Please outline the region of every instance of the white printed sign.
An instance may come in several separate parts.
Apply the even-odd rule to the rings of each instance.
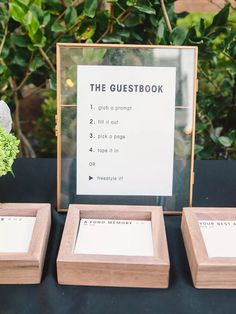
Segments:
[[[113,255],[136,256],[153,256],[153,244],[151,222],[152,221],[129,220],[97,219],[81,219],[78,234],[74,251],[75,254],[98,254]]]
[[[235,243],[236,235],[236,221],[216,220],[199,220],[199,224],[209,258],[218,257],[236,257],[236,247]]]
[[[173,174],[174,142],[175,108],[176,68],[172,67],[103,66],[87,66],[79,65],[77,77],[77,182],[76,191],[78,195],[147,195],[172,196]]]
[[[37,217],[30,217],[8,216],[0,216],[0,253],[24,253],[28,252],[29,247],[35,222]]]

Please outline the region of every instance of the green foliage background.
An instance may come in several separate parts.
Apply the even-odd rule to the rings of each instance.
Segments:
[[[21,153],[26,156],[34,156],[36,152],[40,156],[54,156],[56,148],[53,134],[54,130],[55,98],[55,72],[56,54],[55,47],[57,42],[134,43],[140,44],[179,45],[196,45],[199,49],[199,63],[198,67],[199,87],[197,102],[196,157],[200,159],[211,159],[236,158],[236,62],[236,14],[234,10],[229,16],[230,4],[226,4],[224,8],[216,15],[190,14],[186,13],[176,14],[174,10],[174,1],[154,0],[112,0],[108,1],[88,0],[81,1],[63,0],[2,0],[0,4],[0,99],[5,100],[11,107],[14,114],[14,125],[17,136],[21,139]],[[29,139],[28,134],[23,134],[20,110],[20,101],[23,96],[23,90],[32,85],[38,88],[43,88],[47,90],[42,108],[42,116],[38,119],[35,135],[37,145]]]

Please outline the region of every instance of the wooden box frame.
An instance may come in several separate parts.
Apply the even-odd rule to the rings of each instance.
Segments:
[[[191,272],[193,283],[196,288],[236,288],[236,257],[219,257],[209,258],[207,252],[200,228],[197,221],[203,219],[210,220],[236,220],[236,208],[184,208],[182,218],[182,222],[181,227],[186,250]]]
[[[0,206],[0,216],[25,216],[36,217],[35,223],[29,248],[28,253],[0,253],[0,284],[38,284],[41,280],[44,262],[50,230],[51,220],[51,204],[39,204],[29,203],[25,204],[13,203],[2,203]]]
[[[153,206],[121,206],[99,205],[78,205],[74,204],[69,206],[64,230],[57,260],[57,276],[59,284],[102,286],[136,287],[157,288],[167,288],[169,280],[169,271],[170,265],[165,230],[162,207]],[[77,235],[79,224],[81,218],[91,218],[118,219],[151,220],[152,226],[154,257],[130,256],[98,255],[91,254],[74,254],[73,252]]]
[[[171,197],[156,196],[152,196],[152,200],[144,196],[125,196],[125,200],[121,194],[121,202],[118,204],[153,205],[162,206],[166,214],[180,214],[183,206],[192,206],[192,202],[194,178],[194,156],[195,134],[196,97],[196,93],[198,89],[197,70],[197,62],[198,48],[195,46],[176,46],[154,45],[108,44],[68,43],[57,43],[57,110],[55,131],[57,138],[57,208],[58,212],[62,212],[67,211],[69,203],[77,203],[110,204],[114,204],[114,197],[97,195],[84,195],[80,197],[73,191],[75,188],[75,184],[73,184],[73,178],[74,170],[69,174],[67,173],[69,166],[65,164],[66,173],[64,173],[63,160],[68,160],[68,156],[63,156],[63,110],[68,109],[70,111],[78,107],[76,103],[63,103],[62,88],[65,84],[62,78],[62,62],[68,59],[63,57],[62,50],[67,49],[75,52],[78,49],[125,49],[130,50],[134,49],[139,50],[153,50],[158,49],[162,50],[167,49],[171,51],[177,50],[181,51],[186,50],[194,52],[193,81],[193,99],[190,107],[184,105],[176,106],[176,110],[184,111],[185,110],[192,109],[192,125],[190,130],[186,131],[185,135],[191,137],[190,152],[190,157],[183,161],[189,161],[189,176],[186,177],[187,182],[187,192],[184,191],[175,195],[174,192]],[[188,200],[181,205],[176,199],[183,196],[184,193]],[[178,184],[180,190],[184,190],[182,185]],[[180,175],[176,174],[176,180],[179,180]],[[66,130],[69,131],[68,123],[66,123]],[[70,76],[68,72],[66,78],[70,80]],[[67,198],[66,204],[64,204],[63,198]],[[66,69],[70,68],[67,64]],[[70,53],[66,53],[67,57]],[[71,134],[70,138],[74,138]],[[65,190],[62,186],[66,186]],[[64,183],[68,180],[67,184]],[[118,196],[115,197],[116,201]]]

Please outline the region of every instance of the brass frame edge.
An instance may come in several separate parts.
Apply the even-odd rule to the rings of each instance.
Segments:
[[[198,47],[194,46],[180,46],[160,45],[152,45],[128,44],[109,44],[85,43],[57,43],[57,46],[60,48],[77,48],[81,47],[81,48],[85,47],[89,47],[91,48],[95,47],[100,48],[104,47],[105,48],[117,48],[121,47],[126,48],[147,48],[154,49],[152,48],[167,49],[195,49]]]
[[[56,63],[57,91],[57,120],[56,124],[57,130],[57,210],[59,213],[60,209],[60,202],[61,196],[60,198],[61,192],[61,94],[60,65],[60,46],[58,43],[56,46]]]
[[[193,192],[194,176],[194,147],[195,143],[196,113],[196,96],[198,89],[197,69],[198,59],[198,47],[194,46],[184,46],[152,45],[143,45],[121,44],[101,44],[61,43],[56,43],[56,56],[57,96],[57,161],[57,212],[65,212],[68,210],[60,208],[61,180],[61,94],[60,55],[60,48],[80,48],[87,47],[94,48],[92,47],[99,48],[103,47],[106,48],[117,48],[121,47],[126,48],[147,48],[152,49],[156,48],[163,49],[194,49],[194,82],[192,114],[192,136],[191,145],[190,168],[190,175],[189,198],[189,207],[192,207]],[[162,211],[166,215],[180,215],[183,213],[180,211]]]
[[[196,99],[198,87],[197,71],[198,57],[198,47],[195,47],[194,50],[194,83],[193,98],[193,102],[192,121],[192,127],[193,125],[192,132],[192,137],[191,150],[190,169],[190,178],[189,197],[189,206],[192,207],[193,194],[194,174],[194,155],[195,139],[196,119]]]

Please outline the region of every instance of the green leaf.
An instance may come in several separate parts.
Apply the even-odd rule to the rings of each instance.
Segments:
[[[42,3],[42,0],[34,0],[34,4],[38,6],[39,7],[41,7]]]
[[[151,14],[155,15],[156,13],[155,9],[151,7],[146,5],[141,5],[142,4],[138,5],[133,6],[139,11],[147,14]]]
[[[23,20],[24,25],[28,32],[28,34],[33,43],[41,43],[43,35],[40,29],[40,24],[36,15],[33,11],[28,11]]]
[[[23,22],[29,32],[31,38],[32,40],[33,35],[38,31],[39,27],[40,27],[39,22],[36,16],[32,11],[28,11],[28,12],[23,20]]]
[[[215,134],[214,135],[211,131],[210,136],[210,137],[215,144],[217,144],[218,140],[218,139]]]
[[[51,26],[51,30],[54,32],[64,32],[66,30],[65,26],[57,22],[53,22],[55,23]]]
[[[75,8],[71,6],[70,6],[66,9],[65,14],[65,22],[68,27],[70,27],[75,23],[77,16],[77,12]]]
[[[125,30],[119,30],[121,31],[117,31],[117,35],[118,35],[127,39],[129,38],[130,34],[130,32]]]
[[[83,60],[85,63],[86,64],[98,64],[102,63],[105,54],[106,52],[108,50],[103,48],[95,49],[91,47],[86,48],[88,49],[83,50]],[[89,42],[89,39],[88,41],[85,42]],[[73,76],[72,74],[71,77]],[[91,41],[90,42],[91,44]]]
[[[65,43],[72,43],[74,40],[75,39],[74,36],[66,34],[67,35],[62,35],[60,38],[60,42]]]
[[[3,6],[4,7],[0,7],[0,21],[3,22],[8,22],[10,16],[8,10]]]
[[[125,21],[125,26],[130,27],[134,27],[140,24],[141,20],[139,15],[138,15],[136,11],[136,14],[131,14]]]
[[[218,140],[220,143],[221,144],[225,147],[230,147],[232,145],[233,141],[233,140],[228,137],[224,136],[220,136],[218,139]]]
[[[43,35],[41,31],[38,31],[35,37],[36,41],[35,39],[34,47],[38,47],[43,48],[45,46],[46,42],[46,37],[44,36]]]
[[[195,45],[203,43],[203,39],[202,38],[197,36],[197,33],[195,28],[194,26],[190,28],[186,36],[186,41],[191,44]]]
[[[4,65],[0,64],[0,75],[4,73],[3,72],[7,69],[6,68]]]
[[[152,26],[157,27],[159,23],[160,20],[159,19],[155,14],[155,16],[153,15],[149,15],[150,23],[151,21]]]
[[[141,42],[143,41],[143,39],[139,34],[135,32],[131,32],[130,34],[131,36],[132,37],[138,41]]]
[[[213,129],[213,131],[216,137],[218,138],[220,135],[223,129],[223,127],[215,127],[217,128]]]
[[[4,59],[9,55],[10,51],[10,50],[9,46],[5,45],[4,45],[0,54],[1,58]]]
[[[196,133],[199,133],[203,131],[207,128],[207,125],[204,123],[200,122],[196,122]]]
[[[215,16],[213,20],[212,25],[217,26],[223,26],[227,21],[229,14],[230,7],[230,3],[227,3],[221,11],[216,15]]]
[[[98,0],[85,0],[84,3],[84,14],[89,17],[92,18],[94,18],[98,4]]]
[[[12,63],[16,64],[21,67],[25,67],[28,63],[28,61],[21,56],[20,56],[17,54],[16,54],[12,62]]]
[[[163,38],[165,30],[165,22],[162,20],[161,20],[158,26],[157,32],[157,36],[159,39]]]
[[[101,49],[95,49],[95,53],[94,55],[95,61],[96,59],[98,63],[102,63],[102,62],[107,51],[107,49],[103,48],[99,48]]]
[[[87,19],[81,26],[79,30],[78,34],[83,40],[86,39],[91,38],[94,34],[96,30],[96,21],[95,19],[91,20],[92,19]]]
[[[102,41],[105,43],[123,43],[122,38],[121,40],[121,36],[114,34],[112,35],[108,35],[104,37]]]
[[[171,34],[171,40],[174,45],[181,45],[183,44],[185,40],[187,35],[187,31],[181,26],[176,26],[178,27],[174,28]]]
[[[223,44],[225,47],[229,45],[230,43],[236,39],[236,28],[235,30],[231,30],[231,32],[229,32],[227,37],[225,39]]]
[[[49,23],[51,19],[51,15],[48,13],[47,12],[44,16],[43,20],[42,27],[44,27]]]
[[[89,48],[83,50],[83,60],[84,60],[86,64],[92,64],[94,59],[94,48],[90,47],[87,47]]]
[[[56,74],[54,73],[52,73],[50,79],[50,83],[52,90],[56,90]]]
[[[201,18],[200,21],[199,30],[202,35],[204,35],[205,29],[205,22],[203,18]]]
[[[36,50],[37,48],[33,45],[35,44],[30,43],[27,47],[28,50],[32,52]]]
[[[11,42],[15,44],[16,46],[23,47],[27,47],[30,43],[30,41],[28,37],[26,36],[21,35],[17,35],[11,34]]]
[[[224,90],[228,91],[227,90],[232,88],[233,90],[233,81],[226,78],[221,82],[220,87],[223,93]]]
[[[219,36],[221,34],[229,32],[231,29],[228,27],[217,27],[216,29],[209,34],[208,33],[208,38],[212,40],[213,40]]]
[[[16,21],[22,23],[25,16],[28,10],[28,7],[23,4],[19,3],[18,3],[14,1],[14,4],[13,2],[9,3],[9,8],[10,16]]]
[[[127,6],[136,8],[139,12],[142,12],[148,14],[156,14],[156,10],[152,8],[151,3],[150,1],[132,0],[130,1],[126,1],[126,4]]]
[[[130,0],[126,1],[126,3],[127,6],[132,6],[136,5],[137,1],[135,0]]]
[[[117,25],[121,26],[122,29],[123,27],[124,29],[125,25],[120,19],[116,19]]]
[[[234,58],[236,57],[236,40],[231,43],[230,44],[228,50],[229,55]]]
[[[40,24],[42,24],[44,19],[45,12],[38,6],[34,4],[33,3],[30,7],[30,9],[35,16],[38,20]]]
[[[35,71],[36,70],[42,66],[44,65],[44,61],[41,56],[36,56],[30,64],[29,68],[31,71]]]
[[[197,154],[203,150],[205,148],[203,146],[196,144],[195,145],[194,153]]]
[[[30,0],[19,0],[16,2],[20,3],[24,4],[24,5],[28,6],[30,2]],[[14,0],[11,2],[15,2]]]

